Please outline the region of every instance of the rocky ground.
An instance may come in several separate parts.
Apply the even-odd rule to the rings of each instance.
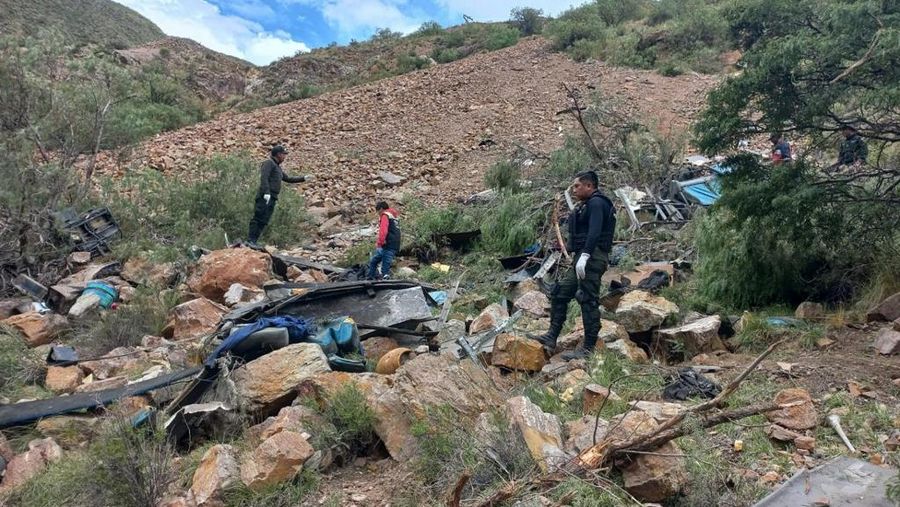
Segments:
[[[800,305],[789,328],[774,324],[761,327],[753,314],[736,317],[688,313],[658,294],[640,290],[628,291],[617,303],[605,305],[601,350],[588,361],[561,362],[558,354],[548,358],[527,333],[547,329],[547,298],[531,280],[507,288],[510,308],[475,291],[459,300],[433,351],[420,350],[404,363],[384,366],[398,345],[391,337],[367,338],[365,355],[377,373],[332,372],[318,345],[301,343],[280,349],[237,367],[207,401],[240,405],[242,422],[230,437],[209,437],[218,425],[235,423],[227,408],[193,404],[207,416],[190,422],[189,454],[179,459],[179,472],[190,479],[169,486],[165,506],[220,505],[236,487],[247,495],[288,483],[301,469],[318,477],[301,505],[381,505],[434,504],[435,485],[423,482],[423,470],[439,467],[439,484],[452,484],[466,468],[455,456],[474,442],[496,452],[504,466],[514,469],[516,455],[532,464],[519,481],[544,477],[543,481],[464,486],[461,490],[467,504],[512,487],[509,501],[537,505],[559,505],[560,471],[594,467],[590,457],[596,413],[599,409],[600,440],[614,445],[648,432],[704,400],[700,397],[681,402],[663,399],[662,388],[678,368],[691,367],[722,387],[735,379],[768,343],[782,342],[721,406],[725,411],[775,401],[781,409],[693,432],[631,462],[613,461],[623,492],[614,497],[675,505],[704,505],[710,495],[723,500],[717,505],[744,505],[796,473],[848,452],[825,418],[835,414],[858,451],[851,454],[877,464],[893,461],[900,436],[900,293],[862,315],[830,312],[816,303]],[[35,313],[27,300],[4,301],[5,340],[21,340],[39,358],[45,357],[50,343],[72,343],[85,355],[99,352],[103,357],[71,366],[52,366],[28,388],[42,397],[113,389],[195,364],[208,348],[203,343],[227,311],[265,299],[263,286],[277,279],[268,253],[238,248],[209,252],[180,277],[178,266],[132,260],[123,266],[73,263],[74,274],[53,287],[69,299],[55,312]],[[101,431],[110,415],[98,412],[45,418],[25,433],[4,431],[15,445],[0,441],[5,472],[0,492],[10,495],[49,468],[85,448]],[[159,336],[144,336],[135,344],[99,351],[70,337],[70,325],[112,319],[140,303],[134,297],[145,286],[178,296]],[[343,445],[324,438],[329,432],[328,403],[349,384],[358,386],[362,402],[372,412],[374,439],[348,455]],[[524,315],[480,355],[482,366],[456,356],[456,338],[502,327],[513,310]],[[94,310],[75,287],[100,279],[118,288],[118,309]],[[150,407],[165,408],[176,392],[163,392],[121,400],[114,412],[131,417]],[[324,272],[294,268],[288,278],[295,280],[326,280]],[[581,332],[576,324],[559,342],[562,350],[577,346]],[[721,491],[711,490],[703,482],[704,473],[730,483]],[[451,415],[449,430],[433,417],[438,407]],[[427,444],[427,439],[448,439],[451,451],[446,452]],[[611,273],[639,278],[647,272]],[[634,373],[653,380],[635,383]],[[476,460],[474,471],[487,466]]]
[[[101,171],[115,175],[139,167],[149,167],[184,178],[198,177],[191,170],[200,158],[244,150],[262,158],[273,144],[285,144],[291,153],[284,165],[288,173],[311,173],[318,179],[300,188],[311,207],[344,207],[367,210],[375,196],[392,199],[407,192],[429,203],[444,203],[466,198],[483,188],[483,174],[490,165],[509,156],[518,146],[543,155],[560,146],[575,125],[571,114],[558,114],[571,106],[561,85],[577,86],[587,98],[595,91],[624,104],[624,111],[657,122],[663,129],[684,130],[692,121],[718,77],[691,74],[667,78],[653,72],[612,67],[599,62],[576,63],[563,54],[550,51],[546,39],[531,38],[512,47],[345,90],[242,114],[224,115],[213,120],[157,136],[139,146],[125,159],[111,153],[102,155]]]

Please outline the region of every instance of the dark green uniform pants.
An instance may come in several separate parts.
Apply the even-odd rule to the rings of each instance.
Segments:
[[[596,343],[600,328],[599,293],[602,275],[606,271],[608,262],[608,254],[596,248],[587,263],[585,278],[579,282],[581,292],[578,303],[580,303],[585,336],[584,349],[593,350]],[[579,287],[579,283],[574,263],[557,283],[551,294],[551,321],[564,321],[570,301],[575,297]],[[576,262],[579,254],[572,256]]]

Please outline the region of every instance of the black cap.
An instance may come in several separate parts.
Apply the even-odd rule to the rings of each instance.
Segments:
[[[284,146],[280,145],[277,145],[272,148],[271,153],[273,156],[281,153],[286,154],[288,153]]]

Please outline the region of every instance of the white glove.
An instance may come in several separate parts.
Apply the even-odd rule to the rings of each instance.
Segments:
[[[304,175],[304,182],[309,182],[314,180],[315,179],[314,175],[310,174],[306,174],[308,175]]]
[[[577,278],[582,281],[586,275],[586,268],[587,262],[590,258],[590,255],[586,253],[581,253],[576,263],[575,267]]]
[[[263,197],[264,200],[267,205],[270,203],[271,195],[269,194],[264,194]]]

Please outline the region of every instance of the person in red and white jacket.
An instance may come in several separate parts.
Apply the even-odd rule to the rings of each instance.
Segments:
[[[376,204],[375,208],[379,215],[379,230],[376,242],[376,248],[369,262],[368,273],[368,279],[389,279],[391,266],[396,255],[400,248],[401,240],[401,233],[399,223],[399,215],[398,211],[390,207],[387,202],[381,201]],[[380,277],[377,270],[381,264]]]

